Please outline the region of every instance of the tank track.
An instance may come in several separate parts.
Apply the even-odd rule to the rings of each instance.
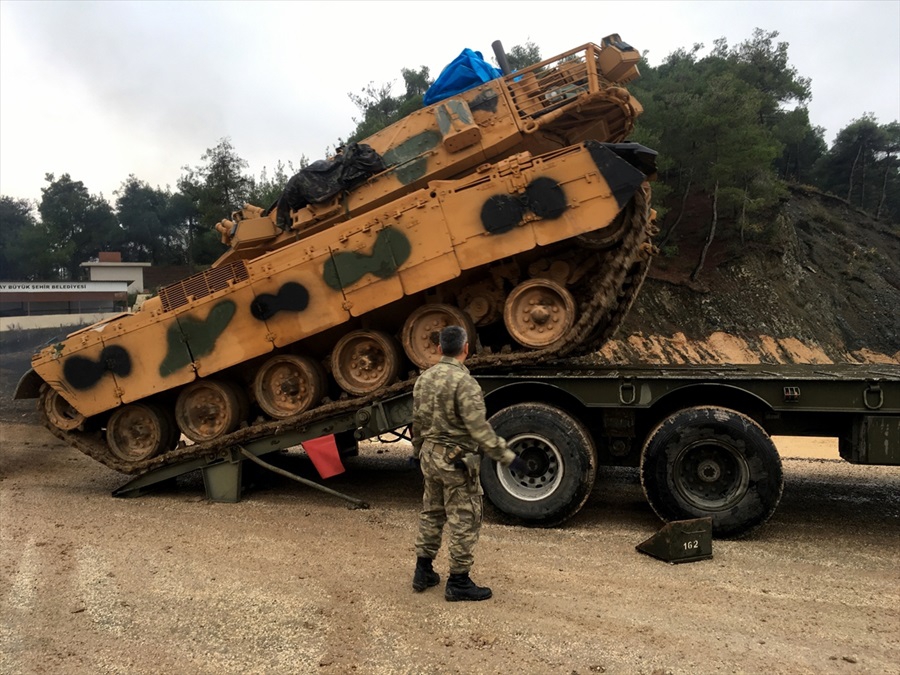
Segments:
[[[638,190],[628,207],[631,224],[619,246],[599,252],[601,275],[592,279],[590,295],[579,298],[579,317],[565,339],[549,348],[539,350],[480,353],[469,358],[465,364],[472,371],[499,366],[521,366],[584,355],[601,347],[617,330],[637,296],[655,251],[650,239],[656,232],[649,203],[649,191]],[[97,461],[114,470],[129,475],[137,475],[169,465],[202,458],[212,460],[223,457],[234,446],[300,429],[312,423],[411,391],[416,380],[414,376],[368,395],[328,402],[313,409],[284,420],[268,420],[247,426],[211,441],[192,445],[181,445],[170,452],[137,462],[126,462],[112,455],[107,448],[104,433],[100,431],[63,431],[44,418],[44,424],[53,435]]]

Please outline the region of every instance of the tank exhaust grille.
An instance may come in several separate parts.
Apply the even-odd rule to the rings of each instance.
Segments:
[[[162,305],[163,311],[171,311],[185,305],[194,300],[200,299],[227,288],[232,285],[249,279],[249,273],[244,260],[239,260],[191,276],[181,281],[161,289],[159,295]]]

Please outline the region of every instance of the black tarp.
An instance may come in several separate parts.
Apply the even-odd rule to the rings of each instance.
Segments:
[[[386,168],[381,156],[366,144],[352,143],[343,148],[334,158],[327,160],[319,160],[302,169],[289,180],[277,204],[277,223],[286,230],[290,227],[290,211],[300,209],[310,204],[315,204],[327,201],[343,191],[350,190],[362,183],[369,177],[382,171]]]

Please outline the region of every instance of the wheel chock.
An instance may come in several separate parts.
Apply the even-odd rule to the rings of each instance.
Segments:
[[[710,517],[696,519],[673,521],[666,524],[655,534],[640,544],[636,546],[636,550],[671,564],[699,561],[712,558],[712,521]]]

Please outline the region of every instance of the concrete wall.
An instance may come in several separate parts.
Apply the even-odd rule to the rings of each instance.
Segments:
[[[15,330],[28,330],[48,328],[78,326],[90,325],[119,315],[119,311],[111,313],[83,314],[73,314],[30,316],[4,317],[0,318],[0,332]]]

